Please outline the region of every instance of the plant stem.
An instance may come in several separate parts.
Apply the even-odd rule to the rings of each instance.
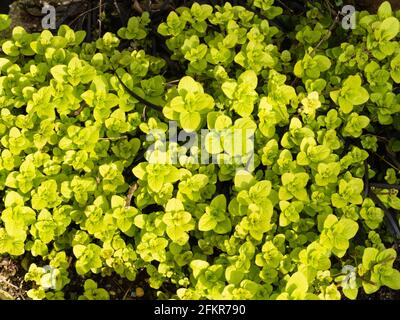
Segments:
[[[390,231],[397,240],[400,239],[400,232],[399,227],[396,221],[389,210],[382,202],[376,194],[369,188],[368,196],[375,202],[375,204],[383,210],[385,214],[385,218],[389,226]]]
[[[283,2],[285,1],[277,0],[278,3],[287,10],[291,13],[295,12],[292,10],[294,9],[292,9]]]
[[[374,282],[363,277],[359,275],[357,276],[363,281],[369,284],[376,286],[376,282],[375,284]]]
[[[115,69],[113,69],[114,71],[114,73],[121,84],[128,93],[137,100],[143,104],[156,111],[161,113],[162,115],[162,107],[154,104],[146,100],[139,96],[135,93],[129,88],[127,86],[122,80]]]
[[[372,183],[371,181],[370,186],[372,187],[382,189],[395,189],[400,190],[400,185],[394,184],[378,183]]]
[[[368,195],[369,186],[368,169],[368,164],[367,160],[364,160],[364,192],[364,197],[365,199]]]
[[[128,136],[121,136],[119,137],[104,137],[97,139],[100,140],[104,140],[115,141],[124,139],[128,139]]]
[[[372,151],[375,155],[383,161],[394,169],[398,171],[400,171],[400,169],[398,168],[394,165],[388,161],[383,157],[381,156],[377,153],[373,151]]]
[[[329,38],[331,35],[333,29],[337,23],[338,23],[340,14],[338,12],[333,22],[329,28],[327,34],[323,37],[320,40],[317,44],[313,49],[310,54],[311,57],[322,44],[324,42],[329,39]]]

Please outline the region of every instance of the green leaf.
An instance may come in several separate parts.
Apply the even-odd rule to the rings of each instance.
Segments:
[[[17,46],[15,46],[15,44],[10,40],[6,40],[2,45],[2,49],[5,54],[9,56],[14,57],[19,56],[20,53]]]
[[[384,1],[379,7],[377,13],[380,20],[383,20],[387,18],[392,16],[392,10],[391,5],[389,1]]]
[[[206,213],[202,215],[199,220],[199,226],[198,226],[200,231],[208,231],[212,230],[216,227],[217,223],[217,220],[211,215],[207,213]]]
[[[84,245],[78,245],[80,244],[73,246],[73,252],[76,257],[79,258],[82,256],[86,248]]]
[[[5,30],[9,28],[11,24],[11,20],[9,16],[5,14],[0,14],[0,31],[1,31]]]
[[[400,25],[400,24],[397,18],[393,17],[389,17],[384,20],[381,24],[379,30],[380,36],[380,40],[387,41],[389,41],[396,37],[399,31]]]
[[[227,129],[232,126],[232,119],[229,117],[225,115],[220,115],[216,118],[215,125],[216,126],[214,126],[216,130],[222,131],[226,129]]]
[[[386,249],[382,251],[377,255],[376,260],[377,263],[392,264],[396,259],[396,255],[397,257],[396,251],[392,248],[388,249]]]
[[[179,81],[178,88],[179,93],[181,96],[185,96],[188,93],[203,93],[203,89],[202,86],[191,77],[189,76],[185,76]]]
[[[232,228],[232,224],[229,218],[227,218],[221,222],[218,222],[218,223],[214,229],[214,231],[218,234],[224,234],[230,232]]]
[[[207,261],[199,260],[195,259],[197,260],[192,260],[190,263],[190,267],[193,271],[193,276],[197,279],[201,272],[209,267],[209,263]]]
[[[245,85],[247,89],[248,90],[252,90],[256,89],[258,83],[257,74],[252,70],[247,70],[241,74],[238,79],[238,84],[241,85]]]
[[[306,293],[308,289],[308,283],[307,279],[303,273],[301,272],[296,272],[291,276],[286,285],[286,290],[289,294],[296,290],[303,293]]]
[[[366,294],[370,294],[374,293],[379,290],[380,286],[366,281],[362,281],[362,285],[364,290]]]
[[[267,198],[270,193],[272,189],[272,185],[270,181],[263,180],[263,181],[258,182],[253,186],[250,188],[249,193],[251,197],[255,200],[259,200]]]
[[[343,218],[338,222],[337,226],[340,227],[341,233],[340,231],[341,236],[345,237],[346,239],[350,239],[354,237],[356,234],[359,228],[358,223],[350,219]]]
[[[331,66],[331,62],[329,58],[325,56],[321,55],[316,55],[313,59],[313,61],[317,63],[318,67],[321,72],[328,70]]]
[[[189,131],[196,131],[200,128],[201,122],[201,117],[199,113],[197,112],[182,112],[179,118],[181,126],[184,130]]]
[[[226,209],[227,203],[225,195],[221,194],[217,196],[211,201],[210,207],[217,209],[224,210]]]
[[[148,177],[148,183],[150,188],[155,192],[160,192],[163,186],[164,181],[157,176],[153,176],[153,175]]]
[[[368,92],[365,88],[361,87],[359,87],[355,89],[351,89],[348,91],[346,96],[350,102],[354,105],[360,105],[365,103],[369,100],[369,96]]]
[[[346,288],[342,289],[342,290],[344,294],[348,299],[355,300],[357,298],[358,292],[358,288],[352,289],[347,289]]]
[[[200,94],[196,95],[196,110],[202,113],[206,112],[213,109],[214,105],[214,100],[211,95],[205,94]]]
[[[235,187],[238,191],[242,190],[247,189],[252,186],[255,182],[255,179],[253,175],[249,172],[245,170],[241,170],[237,172],[234,178],[234,183]]]
[[[235,284],[235,285],[239,284],[242,280],[244,276],[244,273],[241,271],[236,269],[235,266],[231,266],[233,265],[229,266],[228,266],[225,271],[225,277],[229,284]]]
[[[370,247],[365,249],[363,255],[362,259],[362,263],[363,267],[367,270],[370,270],[379,252],[376,248],[372,248]]]
[[[192,5],[191,10],[191,12],[195,18],[199,21],[203,21],[207,19],[212,13],[213,11],[213,7],[209,5],[205,4],[206,5],[201,5],[196,2]]]
[[[19,206],[23,206],[24,205],[24,201],[22,196],[18,193],[14,191],[9,191],[5,197],[5,199],[4,204],[6,208]]]
[[[178,199],[170,199],[167,204],[166,206],[166,210],[167,212],[178,211],[183,211],[184,209],[183,203]]]
[[[400,70],[396,71],[392,70],[391,72],[391,76],[392,78],[396,83],[400,83]]]
[[[383,274],[381,277],[382,284],[394,290],[400,290],[400,271],[396,270],[397,269],[392,269],[392,271],[388,274]]]
[[[234,110],[241,116],[243,117],[247,117],[250,116],[253,111],[254,107],[253,103],[247,99],[243,99],[241,100],[235,101],[233,105]]]
[[[301,61],[297,61],[294,67],[294,71],[293,71],[295,76],[299,78],[301,78],[302,77],[304,72],[304,67],[303,69],[302,63]]]
[[[340,94],[340,90],[335,90],[337,91],[331,91],[330,94],[331,99],[337,104],[338,104],[338,99]]]
[[[57,65],[53,67],[52,67],[50,71],[52,75],[56,81],[62,83],[65,81],[65,77],[67,76],[67,66],[63,65]]]
[[[0,73],[3,69],[3,67],[5,71],[7,67],[8,68],[11,64],[10,60],[6,58],[0,58]]]
[[[236,91],[237,87],[238,86],[236,81],[232,80],[229,80],[223,83],[221,88],[225,95],[230,99],[234,99],[234,95]]]

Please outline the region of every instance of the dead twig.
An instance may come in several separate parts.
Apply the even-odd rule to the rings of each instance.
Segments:
[[[100,8],[100,6],[104,6],[105,4],[106,3],[102,3],[102,4],[95,7],[89,9],[83,12],[74,18],[69,24],[71,25],[78,19],[84,15],[85,15],[91,12]]]
[[[131,185],[128,191],[128,193],[126,199],[125,207],[129,207],[131,206],[131,202],[133,195],[133,193],[137,190],[138,186],[138,185],[139,184],[135,183]]]
[[[81,112],[85,109],[86,105],[84,102],[83,104],[81,104],[79,108],[68,115],[71,116],[79,116]]]
[[[0,283],[3,283],[10,287],[11,287],[19,291],[20,290],[22,290],[19,287],[13,284],[7,280],[4,276],[0,276]]]
[[[143,13],[143,10],[138,1],[139,0],[135,0],[133,4],[133,8],[136,9],[134,10],[141,14]]]
[[[15,289],[16,291],[17,296],[23,300],[25,300],[24,294],[24,290],[20,287],[19,287],[8,281],[5,277],[0,275],[0,283],[2,283],[11,288]]]
[[[131,285],[125,293],[122,299],[122,300],[126,300],[126,298],[128,294],[132,289],[132,287]]]
[[[147,121],[146,116],[146,106],[144,106],[142,114],[142,119],[144,122]]]
[[[122,13],[117,2],[117,0],[114,0],[113,2],[114,6],[116,9],[119,15],[121,22],[121,23],[125,25],[126,24],[123,18]]]
[[[102,34],[102,16],[103,10],[102,12],[103,7],[102,9],[103,4],[103,0],[99,0],[99,14],[98,18],[99,28],[99,33],[98,37],[100,38]]]

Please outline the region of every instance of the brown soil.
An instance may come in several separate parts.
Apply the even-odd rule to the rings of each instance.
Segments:
[[[145,271],[140,271],[135,281],[130,281],[114,275],[105,277],[98,275],[91,276],[91,279],[97,282],[99,288],[103,288],[108,291],[112,300],[136,300],[141,299],[152,300],[156,299],[156,290],[151,288],[147,282],[148,276]],[[22,266],[20,260],[13,260],[6,256],[0,257],[0,300],[23,300],[30,299],[27,295],[27,291],[32,288],[32,283],[28,283],[24,281],[24,276],[26,272]],[[83,292],[83,286],[86,279],[71,272],[70,278],[73,280],[63,289],[66,299],[77,299]]]
[[[0,300],[22,300],[27,299],[26,293],[29,289],[23,279],[25,272],[18,261],[13,261],[8,257],[0,258]]]

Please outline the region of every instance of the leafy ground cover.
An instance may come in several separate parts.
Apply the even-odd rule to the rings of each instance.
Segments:
[[[158,298],[194,299],[398,299],[400,280],[398,253],[400,235],[399,220],[400,82],[399,11],[393,11],[388,1],[383,3],[376,13],[358,12],[353,20],[329,3],[309,2],[303,15],[286,14],[291,9],[279,1],[256,0],[243,3],[200,4],[191,2],[181,7],[158,7],[158,16],[146,10],[132,18],[115,33],[104,32],[90,42],[85,31],[76,31],[64,24],[55,32],[30,33],[18,25],[11,30],[9,16],[0,14],[0,145],[0,194],[1,198],[0,253],[3,257],[0,278],[1,298],[63,299]]]

